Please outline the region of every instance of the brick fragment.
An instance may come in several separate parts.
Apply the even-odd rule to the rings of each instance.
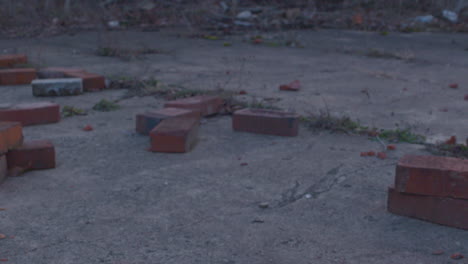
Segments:
[[[19,69],[8,69],[0,70],[0,85],[15,85],[30,84],[33,80],[37,78],[37,73],[35,69],[29,68],[21,68],[23,69],[17,68]]]
[[[35,125],[42,124],[55,123],[60,121],[60,107],[58,104],[47,102],[37,102],[33,103],[25,103],[16,105],[4,104],[0,105],[0,121],[11,121],[20,122],[24,126]]]
[[[468,199],[468,160],[448,157],[426,156],[417,156],[409,155],[402,158],[398,163],[396,168],[395,187],[397,191],[422,195]]]
[[[186,109],[174,108],[165,108],[157,110],[149,111],[145,113],[136,115],[136,131],[141,134],[148,135],[152,129],[156,127],[160,122],[169,118],[184,117],[191,117],[198,118],[200,117],[200,113],[194,110]]]
[[[25,142],[22,146],[8,152],[7,155],[7,159],[8,169],[21,168],[27,170],[31,170],[48,169],[55,168],[56,164],[55,157],[55,150],[54,146],[50,141],[46,140],[39,140],[33,141]]]
[[[393,188],[389,188],[387,206],[389,212],[403,216],[415,218],[442,225],[468,230],[468,200],[417,195],[401,193],[397,191]]]
[[[254,133],[275,135],[282,136],[297,136],[299,127],[299,117],[297,114],[273,110],[257,109],[242,109],[234,113],[232,120],[232,125],[234,130],[237,131]]]
[[[7,177],[8,173],[7,164],[7,160],[5,155],[0,155],[0,184],[2,184]]]
[[[165,107],[188,109],[195,110],[200,112],[202,116],[208,116],[216,114],[221,110],[224,104],[224,100],[222,98],[215,96],[196,96],[172,101],[166,102]]]
[[[151,142],[151,146],[150,150],[154,152],[181,153],[189,152],[196,144],[198,136],[199,122],[199,118],[189,117],[190,118],[185,117],[181,118],[172,118],[164,120],[159,124],[150,132]]]
[[[106,88],[106,84],[105,77],[97,74],[85,72],[81,72],[75,71],[77,72],[67,72],[65,73],[66,77],[75,78],[81,78],[83,81],[83,87],[84,91],[89,92],[98,91],[102,90]]]
[[[23,136],[22,127],[20,123],[16,122],[0,122],[0,155],[4,155],[7,151],[19,146],[23,143]]]
[[[0,55],[0,67],[5,68],[10,68],[17,64],[26,64],[28,61],[27,56],[23,54],[7,54],[3,55]]]

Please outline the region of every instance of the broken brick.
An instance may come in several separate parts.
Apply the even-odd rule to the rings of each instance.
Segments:
[[[280,90],[285,91],[299,91],[301,86],[299,81],[297,79],[289,84],[285,85],[281,85],[279,88]]]
[[[15,85],[30,84],[33,80],[37,78],[37,74],[35,69],[29,68],[24,68],[22,69],[10,69],[0,70],[0,85]]]
[[[26,55],[22,54],[7,54],[3,55],[0,55],[0,67],[6,68],[10,68],[17,64],[26,64],[28,60]]]
[[[282,136],[297,136],[299,127],[299,117],[297,114],[273,110],[257,109],[242,109],[234,113],[232,120],[232,126],[235,131],[254,133],[275,135]]]
[[[459,253],[454,253],[456,254],[453,254],[449,257],[454,260],[459,260],[464,258],[464,257],[463,255]]]
[[[422,195],[468,199],[468,160],[448,157],[426,156],[413,156],[409,155],[402,158],[398,163],[396,168],[395,187],[396,191]]]
[[[95,129],[90,125],[86,125],[83,129],[83,131],[90,132],[88,131],[92,131]]]
[[[438,224],[468,230],[468,205],[468,200],[417,195],[401,193],[392,188],[389,188],[387,206],[389,212],[395,214],[403,216],[410,217]]]
[[[450,145],[455,145],[457,143],[457,139],[456,136],[451,136],[446,142],[445,140],[445,144]]]
[[[11,121],[20,122],[24,126],[41,124],[54,123],[59,122],[60,118],[60,107],[58,104],[47,102],[36,102],[34,103],[25,103],[16,105],[12,105],[6,104],[0,105],[0,121]]]
[[[384,152],[379,152],[378,154],[377,152],[377,157],[380,159],[386,159],[387,158],[387,154]]]
[[[394,145],[388,145],[387,148],[387,150],[396,150],[396,146]]]
[[[216,114],[221,110],[224,104],[224,100],[217,96],[196,96],[172,101],[167,102],[164,107],[169,107],[187,109],[195,110],[200,112],[202,116],[208,116]]]
[[[27,170],[31,170],[48,169],[55,168],[56,164],[55,157],[55,150],[54,146],[50,141],[44,140],[39,140],[37,141],[33,141],[25,142],[22,146],[8,152],[7,155],[7,159],[8,169],[21,168]]]
[[[200,112],[188,109],[173,108],[169,107],[161,109],[151,111],[141,114],[136,115],[136,132],[144,135],[148,135],[152,129],[154,129],[160,122],[169,118],[184,117],[189,117],[200,118]]]
[[[4,154],[9,150],[19,146],[23,143],[23,136],[22,127],[20,123],[16,122],[0,122],[0,155]]]
[[[103,76],[96,74],[86,72],[82,72],[77,71],[73,72],[65,72],[66,77],[77,78],[81,78],[83,81],[83,90],[87,92],[98,91],[102,90],[106,88],[105,78]]]
[[[189,152],[193,148],[197,141],[199,124],[199,118],[191,117],[185,117],[181,118],[175,118],[165,119],[160,123],[150,132],[151,142],[151,146],[150,150],[154,152],[181,153]]]

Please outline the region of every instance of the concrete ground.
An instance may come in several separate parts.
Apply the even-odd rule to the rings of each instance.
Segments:
[[[198,146],[187,155],[148,153],[149,138],[134,133],[134,114],[150,109],[162,107],[164,100],[152,97],[134,97],[120,102],[122,109],[111,112],[90,111],[88,115],[65,118],[58,124],[28,127],[23,130],[27,139],[50,139],[56,144],[58,165],[54,170],[30,172],[21,177],[9,178],[0,188],[0,224],[0,232],[9,237],[0,241],[0,259],[8,259],[9,263],[61,264],[66,263],[178,263],[260,264],[267,263],[337,263],[396,263],[468,263],[466,259],[457,261],[449,259],[455,253],[468,254],[468,235],[465,231],[389,214],[386,210],[387,187],[392,185],[396,161],[405,154],[427,154],[421,145],[399,144],[386,160],[359,157],[361,151],[380,151],[381,145],[364,137],[308,131],[304,126],[296,139],[232,132],[230,116],[219,116],[203,120]],[[409,127],[433,141],[455,135],[463,140],[467,135],[466,110],[468,103],[462,99],[468,92],[467,59],[468,36],[430,33],[380,35],[373,33],[338,31],[304,31],[293,33],[305,48],[271,47],[241,42],[242,37],[230,37],[224,40],[190,39],[170,31],[155,32],[119,32],[103,33],[89,32],[43,39],[1,40],[0,49],[27,53],[34,64],[79,67],[111,77],[153,77],[168,84],[177,84],[193,89],[246,90],[248,94],[240,98],[248,101],[265,98],[279,107],[305,114],[327,110],[336,115],[347,115],[368,125],[384,128]],[[119,99],[125,94],[125,90],[111,90],[74,97],[33,98],[30,86],[1,87],[0,103],[47,101],[89,109],[101,99]],[[103,40],[124,47],[161,49],[165,52],[130,61],[96,56],[94,51]],[[299,79],[304,87],[300,92],[279,92],[278,85]],[[363,56],[375,48],[408,60]],[[91,132],[81,131],[88,123],[96,129]],[[453,81],[461,86],[457,89],[447,88]],[[258,207],[263,201],[270,205],[266,210]],[[442,249],[443,255],[431,255]],[[225,48],[223,42],[233,43]]]

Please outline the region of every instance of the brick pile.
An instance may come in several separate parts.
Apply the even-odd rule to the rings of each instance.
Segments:
[[[23,54],[11,54],[9,55],[0,55],[0,85],[24,85],[31,84],[34,96],[57,96],[78,95],[84,92],[92,92],[102,90],[106,88],[106,82],[105,77],[94,73],[90,73],[82,69],[61,67],[54,67],[44,68],[37,70],[33,68],[14,68],[22,64],[27,64],[28,60],[27,56]]]
[[[165,104],[165,108],[141,113],[136,115],[136,132],[145,135],[149,135],[151,139],[151,145],[150,150],[155,152],[176,153],[185,153],[190,151],[196,144],[198,136],[199,125],[201,117],[206,117],[218,114],[223,109],[224,101],[222,98],[215,96],[195,96],[193,97],[170,101]],[[299,118],[297,114],[273,110],[257,109],[251,109],[247,108],[235,112],[232,119],[232,126],[234,131],[283,136],[298,136]]]
[[[398,163],[396,168],[395,185],[388,190],[388,208],[389,212],[399,215],[415,218],[439,224],[468,230],[468,160],[447,157],[427,156],[415,156],[409,155],[402,158]]]
[[[136,131],[141,134],[150,136],[151,145],[149,150],[154,152],[173,153],[185,153],[191,151],[197,143],[200,120],[201,118],[218,114],[223,107],[225,101],[221,98],[216,96],[193,96],[195,97],[186,98],[167,102],[164,108],[157,110],[149,111],[136,115]]]
[[[23,136],[22,124],[18,122],[6,122],[0,121],[0,184],[3,183],[8,176],[17,176],[25,171],[47,169],[55,168],[55,149],[52,143],[46,140],[34,141],[24,141]]]

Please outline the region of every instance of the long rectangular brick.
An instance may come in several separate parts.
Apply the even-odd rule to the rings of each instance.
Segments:
[[[8,152],[7,155],[7,159],[8,169],[11,170],[16,168],[20,168],[26,170],[31,170],[48,169],[55,168],[56,164],[56,158],[54,145],[50,141],[44,140],[40,140],[34,141],[25,142],[22,146]]]
[[[160,122],[169,118],[184,117],[193,117],[198,118],[200,117],[200,113],[196,111],[187,109],[171,108],[164,108],[162,109],[149,111],[145,113],[136,115],[136,131],[141,134],[148,135],[152,129],[156,127]]]
[[[24,126],[35,125],[42,124],[55,123],[60,121],[60,107],[58,104],[47,102],[36,102],[34,103],[26,103],[15,105],[3,104],[5,105],[0,105],[0,121],[13,121],[20,122]]]
[[[34,97],[35,96],[61,96],[78,95],[83,93],[83,86],[82,79],[78,78],[64,78],[60,79],[39,79],[33,80],[31,84]]]
[[[97,74],[85,72],[67,72],[64,74],[68,77],[75,78],[81,78],[83,81],[83,88],[85,92],[99,91],[105,89],[106,87],[105,77]]]
[[[468,200],[417,195],[401,193],[397,191],[393,188],[389,188],[387,206],[389,212],[403,216],[415,218],[439,224],[457,228],[466,229],[468,230]]]
[[[3,55],[0,55],[0,67],[5,68],[10,68],[17,64],[26,64],[28,61],[27,56],[23,54],[7,54]]]
[[[468,199],[468,160],[448,157],[426,156],[420,156],[408,155],[399,160],[396,168],[395,187],[397,191],[401,192],[433,196]]]
[[[7,151],[19,146],[23,143],[23,136],[22,127],[20,123],[18,122],[0,122],[0,155],[2,155],[7,152]]]
[[[189,118],[186,117],[182,118],[173,118],[164,120],[150,132],[151,142],[151,146],[150,150],[154,152],[181,153],[189,152],[193,148],[197,141],[199,125],[199,118],[191,117]]]
[[[172,101],[165,103],[165,107],[169,107],[187,109],[195,110],[200,112],[202,116],[208,116],[216,114],[221,110],[224,104],[224,100],[222,98],[215,96],[196,96]]]
[[[7,160],[5,155],[0,155],[0,184],[2,184],[7,177],[8,173],[7,164]]]
[[[235,112],[232,119],[232,124],[233,130],[237,131],[264,134],[283,136],[297,136],[299,127],[299,117],[297,114],[273,110],[259,109],[253,109],[247,108]]]
[[[0,85],[15,85],[30,84],[33,80],[37,78],[37,73],[35,69],[29,68],[19,68],[17,69],[10,69],[0,70]]]
[[[68,74],[78,72],[86,72],[82,69],[78,68],[57,67],[56,67],[46,67],[48,68],[43,68],[41,69],[37,72],[38,78],[42,79],[59,78],[66,78]]]

